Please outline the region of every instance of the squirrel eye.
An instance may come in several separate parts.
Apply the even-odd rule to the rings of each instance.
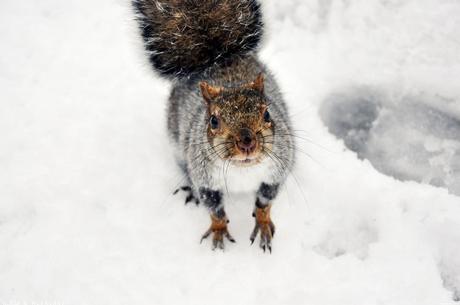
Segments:
[[[263,117],[265,122],[267,122],[267,123],[271,121],[270,113],[266,110],[264,113]]]
[[[217,117],[213,115],[211,115],[210,120],[209,119],[211,129],[217,129],[219,126],[219,121]]]

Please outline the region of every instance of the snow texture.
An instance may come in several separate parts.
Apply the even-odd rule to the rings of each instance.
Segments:
[[[0,304],[341,304],[372,304],[411,305],[456,304],[460,297],[460,160],[460,2],[453,0],[315,0],[263,1],[267,30],[261,58],[274,70],[290,106],[299,148],[297,165],[272,208],[272,215],[277,228],[271,256],[248,244],[253,222],[251,215],[255,194],[239,192],[228,195],[227,210],[230,220],[229,228],[238,243],[228,244],[225,252],[211,251],[209,241],[199,244],[200,235],[209,227],[209,218],[204,208],[183,204],[183,195],[172,196],[172,191],[183,182],[165,131],[165,110],[170,84],[152,74],[144,55],[127,0],[20,1],[4,0],[0,3],[0,222]]]

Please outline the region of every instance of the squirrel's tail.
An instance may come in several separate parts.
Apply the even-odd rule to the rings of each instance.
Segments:
[[[261,39],[263,26],[259,3],[255,0],[133,0],[133,5],[135,9],[146,49],[151,63],[158,72],[165,76],[182,78],[199,74],[212,65],[226,65],[236,58],[242,56],[255,49]]]

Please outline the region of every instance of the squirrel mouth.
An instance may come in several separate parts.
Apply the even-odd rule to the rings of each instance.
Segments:
[[[234,160],[234,161],[244,164],[248,164],[252,163],[256,161],[256,159],[246,158],[247,159],[239,160]]]
[[[216,151],[218,156],[220,156],[221,159],[229,161],[233,165],[239,167],[248,167],[256,165],[262,162],[265,158],[263,141],[257,139],[254,144],[251,144],[249,148],[235,142],[223,141],[225,140],[217,141],[215,138],[213,143],[211,144],[215,147],[219,147]],[[225,148],[220,148],[220,145],[224,145]]]
[[[247,156],[243,158],[239,157],[240,158],[231,158],[232,163],[237,166],[242,166],[244,167],[254,165],[260,163],[261,159],[260,156],[250,156],[252,157]]]

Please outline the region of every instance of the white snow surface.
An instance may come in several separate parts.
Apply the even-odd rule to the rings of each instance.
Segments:
[[[206,209],[183,203],[184,195],[171,195],[182,179],[166,134],[165,110],[170,84],[154,75],[145,60],[128,2],[117,0],[21,1],[1,0],[0,9],[0,304],[326,304],[360,304],[423,305],[456,304],[460,296],[460,199],[455,193],[458,140],[444,132],[432,132],[426,137],[412,129],[417,124],[413,115],[429,106],[457,120],[460,116],[460,2],[455,0],[283,0],[264,0],[267,33],[261,55],[277,76],[288,103],[297,134],[299,148],[297,165],[271,210],[277,230],[271,255],[263,253],[256,245],[250,246],[249,235],[253,226],[252,212],[254,193],[231,194],[227,207],[229,228],[238,243],[227,245],[225,251],[212,251],[209,242],[198,243],[210,223]],[[321,110],[323,103],[338,92],[350,92],[351,88],[373,88],[387,96],[411,97],[411,107],[398,106],[401,98],[392,99],[397,116],[386,113],[367,144],[369,154],[361,158],[330,132],[331,124],[322,122],[321,111],[330,117],[335,108]],[[424,184],[423,176],[431,169],[399,159],[403,154],[410,161],[414,148],[395,153],[392,145],[408,146],[413,141],[429,152],[445,149],[432,163],[443,168],[446,188]],[[376,170],[369,160],[388,144],[391,158],[380,158],[399,165],[422,182],[401,181]],[[441,126],[425,114],[422,126]]]

